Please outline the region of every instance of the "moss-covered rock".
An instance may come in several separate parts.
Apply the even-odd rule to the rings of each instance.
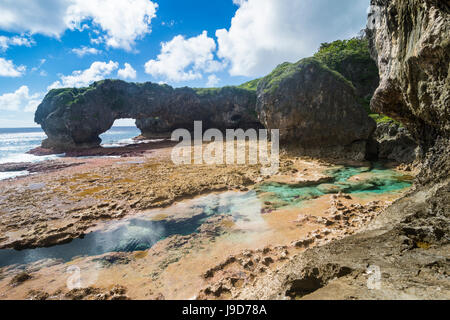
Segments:
[[[334,147],[345,147],[356,143],[360,146],[355,150],[358,158],[364,157],[365,151],[365,142],[375,129],[375,123],[358,104],[358,100],[352,83],[336,71],[331,69],[315,58],[307,58],[295,63],[285,63],[280,65],[270,74],[259,81],[257,93],[257,111],[261,121],[268,129],[280,129],[280,137],[281,141],[294,144],[305,150],[321,149],[325,151]]]

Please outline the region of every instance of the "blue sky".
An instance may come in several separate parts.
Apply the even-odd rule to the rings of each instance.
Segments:
[[[321,43],[355,36],[365,25],[369,0],[128,0],[0,0],[0,127],[26,127],[35,126],[33,119],[35,109],[49,89],[70,86],[83,87],[99,79],[114,78],[137,82],[151,81],[175,86],[207,87],[238,84],[265,75],[277,65],[285,61],[293,62],[313,54]]]

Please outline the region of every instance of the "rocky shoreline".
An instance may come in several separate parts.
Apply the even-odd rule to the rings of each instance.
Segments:
[[[214,212],[233,205],[220,198],[214,200],[211,209],[197,197],[229,191],[238,194],[254,192],[259,201],[255,208],[245,207],[252,204],[248,198],[234,200],[244,208],[233,215],[217,214],[206,217],[196,232],[166,237],[144,251],[117,252],[77,257],[68,262],[52,259],[0,268],[0,299],[256,299],[449,299],[450,295],[450,118],[448,114],[450,84],[448,75],[450,18],[449,6],[440,0],[371,0],[368,29],[369,48],[380,74],[370,78],[367,86],[357,82],[351,73],[345,77],[336,70],[349,71],[348,60],[340,66],[330,66],[319,56],[281,65],[268,75],[252,84],[218,89],[173,88],[150,83],[136,84],[107,80],[95,83],[88,88],[51,90],[39,107],[35,117],[49,137],[34,154],[66,152],[66,159],[38,164],[0,164],[0,171],[26,170],[37,174],[0,182],[0,249],[30,249],[64,244],[105,227],[105,223],[123,221],[142,216],[153,221],[183,221],[208,208]],[[100,148],[98,135],[111,127],[116,118],[135,117],[144,137],[165,135],[167,131],[180,126],[190,129],[194,120],[205,120],[205,128],[278,128],[283,146],[279,173],[272,177],[260,175],[260,165],[174,165],[170,160],[173,142],[144,143],[118,148]],[[402,175],[394,183],[408,181],[415,176],[413,187],[377,192],[384,176],[374,176],[366,159],[388,159],[402,164],[393,171]],[[393,117],[394,121],[375,123],[361,106],[361,99],[372,93],[374,83],[380,83],[371,100],[371,110]],[[67,288],[67,269],[75,265],[83,275],[83,289]],[[342,159],[367,168],[336,178]]]
[[[0,298],[43,299],[175,299],[193,297],[212,299],[232,297],[216,288],[208,289],[210,281],[226,284],[231,268],[241,276],[235,281],[243,288],[252,280],[268,274],[308,248],[325,244],[357,232],[381,212],[398,194],[374,201],[344,194],[331,194],[310,202],[312,206],[278,213],[267,202],[257,215],[272,226],[273,231],[256,231],[251,242],[233,240],[251,235],[255,226],[251,221],[238,224],[225,215],[216,215],[208,219],[196,233],[184,236],[173,236],[160,241],[149,250],[141,252],[108,253],[100,256],[81,257],[67,264],[57,260],[43,260],[24,266],[12,266],[0,268]],[[269,178],[261,177],[258,166],[219,166],[173,167],[169,161],[171,147],[149,150],[144,156],[132,158],[100,158],[84,159],[82,164],[11,181],[0,197],[7,197],[7,203],[16,205],[1,206],[2,217],[1,232],[9,238],[0,239],[2,248],[33,248],[65,243],[86,234],[104,228],[105,222],[133,219],[144,215],[148,218],[167,221],[182,219],[186,208],[169,205],[177,203],[183,207],[184,200],[215,191],[246,191],[261,183],[288,183],[299,187],[328,182],[330,178],[324,172],[337,165],[283,154],[279,174]],[[86,277],[84,289],[67,290],[67,267],[71,265],[75,265],[95,276],[91,281]],[[229,254],[236,258],[235,262],[216,267],[217,261],[229,261]],[[176,273],[182,284],[176,286],[170,280]],[[157,207],[163,212],[144,213]],[[51,286],[48,282],[48,274],[54,274]],[[129,279],[122,279],[122,272],[129,274]],[[213,269],[214,276],[203,277]],[[66,157],[63,162],[77,161]],[[151,281],[140,285],[148,276]],[[260,251],[262,255],[260,260],[256,259]],[[13,210],[21,210],[19,216]],[[118,292],[110,288],[121,288]],[[0,182],[3,187],[7,182]]]

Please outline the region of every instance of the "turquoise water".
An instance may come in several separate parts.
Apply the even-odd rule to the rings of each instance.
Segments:
[[[306,200],[314,199],[327,194],[331,194],[340,192],[352,194],[380,194],[389,193],[402,190],[411,186],[412,182],[412,178],[404,175],[394,170],[384,168],[381,163],[375,163],[370,167],[342,167],[326,171],[326,174],[332,177],[332,181],[312,186],[304,186],[304,187],[287,184],[273,183],[263,184],[256,188],[259,195],[267,200],[277,208],[288,206],[293,206],[300,205]],[[358,180],[349,180],[360,174],[365,174],[365,178]]]

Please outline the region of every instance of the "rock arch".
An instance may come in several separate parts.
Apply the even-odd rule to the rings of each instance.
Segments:
[[[235,87],[214,88],[210,89],[176,88],[166,85],[160,85],[149,82],[145,83],[129,83],[118,80],[104,80],[94,83],[86,88],[77,88],[55,89],[50,91],[39,106],[35,115],[35,122],[41,125],[48,137],[43,143],[42,147],[60,151],[99,146],[101,142],[99,135],[105,132],[111,128],[115,120],[123,118],[131,118],[136,119],[136,125],[141,130],[143,135],[159,134],[181,128],[192,130],[194,121],[203,121],[203,129],[216,128],[223,130],[229,128],[238,128],[261,127],[255,111],[256,101],[256,92]]]

